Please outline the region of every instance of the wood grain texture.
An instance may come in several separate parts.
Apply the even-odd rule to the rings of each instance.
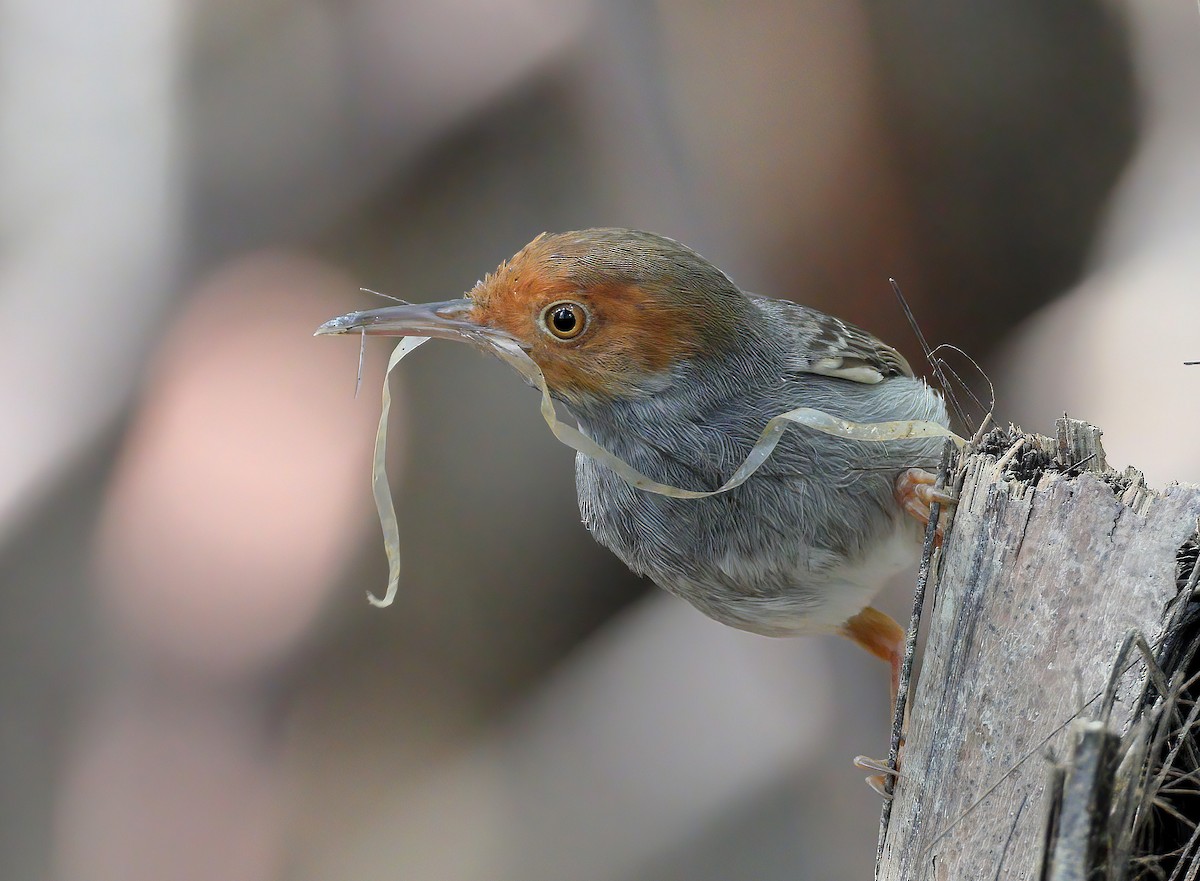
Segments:
[[[1071,721],[1091,714],[1126,632],[1137,627],[1154,643],[1160,637],[1165,607],[1176,595],[1176,551],[1198,527],[1200,488],[1174,485],[1161,491],[1148,490],[1137,471],[1116,474],[1105,464],[1098,431],[1085,423],[1061,421],[1057,440],[1015,434],[968,458],[958,469],[960,499],[945,537],[926,618],[929,635],[921,677],[916,686],[907,741],[876,876],[884,881],[958,881],[962,879],[1036,879],[1041,856],[1049,750],[1062,757]],[[1136,682],[1132,673],[1122,683],[1111,723],[1120,732],[1128,717]]]

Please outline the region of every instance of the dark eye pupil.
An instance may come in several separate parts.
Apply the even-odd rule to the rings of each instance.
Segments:
[[[573,310],[568,307],[561,307],[552,311],[551,318],[551,322],[554,329],[561,333],[569,333],[574,330],[577,324],[577,319]]]

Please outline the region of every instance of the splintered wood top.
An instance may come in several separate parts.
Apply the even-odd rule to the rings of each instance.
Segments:
[[[1200,488],[1175,485],[1160,491],[1148,490],[1135,470],[1119,476],[1105,465],[1097,431],[1086,423],[1060,422],[1059,440],[1030,437],[1001,473],[995,454],[976,453],[962,465],[960,497],[931,584],[924,621],[929,633],[922,675],[916,687],[901,768],[877,877],[883,881],[1036,879],[1041,853],[1050,754],[1063,756],[1070,721],[1095,715],[1118,649],[1129,629],[1140,629],[1153,646],[1160,637],[1167,603],[1176,597],[1176,551],[1198,528]],[[1112,730],[1122,732],[1139,688],[1137,665],[1124,677],[1111,720]],[[1029,464],[1052,456],[1081,465],[1074,469],[1030,474]]]

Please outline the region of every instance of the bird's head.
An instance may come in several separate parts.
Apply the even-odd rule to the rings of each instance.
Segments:
[[[720,356],[756,328],[757,310],[723,273],[691,249],[660,235],[621,229],[594,229],[539,236],[477,284],[465,298],[438,303],[403,305],[350,314],[326,323],[317,333],[362,333],[392,336],[428,336],[466,340],[501,334],[514,339],[541,368],[551,392],[569,402],[645,397],[663,389],[685,362]]]

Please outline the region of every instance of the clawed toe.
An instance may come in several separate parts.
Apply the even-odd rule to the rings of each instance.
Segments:
[[[855,757],[853,763],[855,767],[861,770],[875,771],[884,776],[889,776],[898,777],[899,773],[896,769],[892,768],[889,762],[861,755]]]
[[[902,472],[895,480],[894,493],[896,499],[906,513],[926,525],[930,522],[932,514],[931,508],[934,503],[944,507],[955,504],[958,500],[954,495],[935,486],[937,478],[935,474],[919,468],[911,468]],[[937,532],[939,539],[942,531],[939,525]]]
[[[884,798],[890,800],[892,795],[887,786],[888,778],[892,778],[893,783],[900,776],[898,770],[895,769],[886,761],[860,755],[855,757],[853,764],[857,769],[877,772],[865,778],[867,785],[879,795]]]

